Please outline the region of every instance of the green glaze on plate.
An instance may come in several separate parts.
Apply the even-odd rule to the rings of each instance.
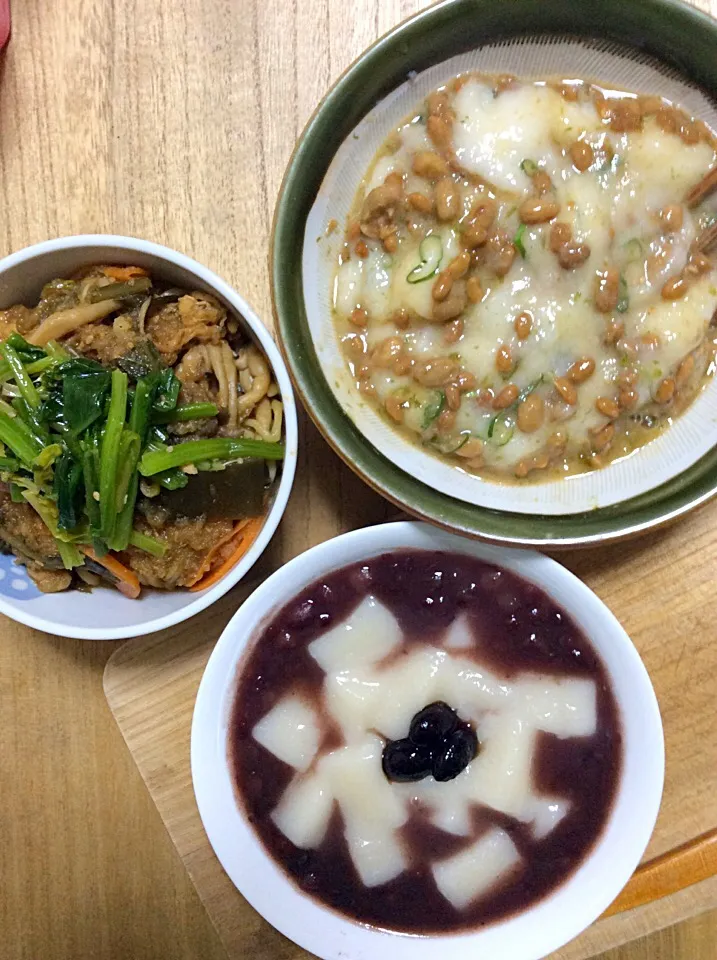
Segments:
[[[439,493],[393,465],[364,438],[337,402],[316,358],[307,321],[302,286],[302,251],[306,220],[329,164],[338,147],[377,101],[405,81],[411,71],[419,72],[454,55],[503,39],[549,34],[613,41],[651,55],[717,97],[717,21],[677,0],[598,0],[580,3],[573,0],[447,0],[405,22],[375,43],[345,72],[318,107],[297,144],[284,179],[275,214],[272,244],[272,283],[275,315],[281,346],[295,384],[312,418],[333,448],[364,480],[393,502],[416,515],[463,534],[502,543],[552,547],[582,545],[624,538],[671,521],[717,494],[717,447],[681,475],[640,497],[587,513],[557,516],[515,514],[476,507]]]

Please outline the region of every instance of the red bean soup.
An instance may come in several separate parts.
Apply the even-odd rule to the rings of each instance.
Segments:
[[[339,569],[311,584],[270,618],[241,664],[230,722],[228,748],[237,795],[262,844],[295,885],[312,898],[359,923],[415,934],[447,933],[478,928],[525,910],[563,884],[586,858],[603,831],[614,800],[622,763],[622,738],[617,705],[601,660],[575,621],[540,588],[503,569],[462,554],[402,549]]]

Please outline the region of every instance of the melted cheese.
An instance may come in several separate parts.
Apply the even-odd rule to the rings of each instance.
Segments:
[[[546,415],[540,428],[526,434],[517,429],[515,408],[504,416],[513,433],[503,447],[490,438],[495,412],[470,397],[463,398],[452,433],[482,439],[485,466],[510,475],[517,464],[546,450],[557,429],[566,437],[565,458],[575,462],[591,449],[591,437],[609,421],[594,407],[597,398],[619,399],[618,379],[624,366],[636,364],[638,407],[651,405],[661,379],[674,376],[683,359],[704,344],[717,303],[717,269],[692,282],[686,297],[668,302],[660,296],[664,283],[682,272],[700,228],[693,213],[682,204],[685,194],[717,161],[714,147],[704,140],[688,146],[678,135],[661,130],[653,115],[644,117],[641,129],[622,134],[608,127],[590,99],[566,101],[558,91],[541,83],[520,83],[494,96],[491,86],[475,77],[451,95],[455,159],[468,176],[454,179],[464,217],[481,191],[475,177],[485,180],[500,194],[497,227],[514,237],[519,229],[518,206],[533,191],[531,179],[520,165],[527,159],[549,174],[560,211],[557,220],[570,226],[574,241],[588,245],[591,253],[578,268],[564,269],[548,245],[550,223],[521,227],[525,258],[518,256],[503,279],[480,267],[475,268],[486,292],[481,303],[467,305],[462,315],[465,326],[458,342],[445,342],[443,324],[433,322],[432,280],[408,283],[409,274],[420,261],[421,231],[401,231],[399,248],[389,258],[373,240],[367,261],[352,257],[338,268],[334,303],[339,324],[359,304],[369,310],[369,325],[365,335],[369,351],[388,336],[400,338],[414,361],[450,356],[475,376],[480,388],[498,393],[509,379],[524,393],[535,390],[547,401],[558,399],[551,385],[581,356],[595,359],[596,372],[579,387],[576,405]],[[431,184],[412,173],[413,158],[419,150],[435,150],[423,124],[413,120],[398,130],[398,149],[376,162],[365,189],[380,185],[388,172],[404,173],[406,191],[432,192]],[[426,438],[425,411],[435,399],[435,389],[423,386],[407,374],[374,367],[371,379],[380,405],[398,391],[410,401],[404,409],[404,429]],[[611,265],[623,276],[622,307],[611,316],[624,326],[624,336],[616,345],[604,341],[607,316],[594,308],[596,274]],[[442,238],[441,270],[461,251],[458,223],[440,223],[430,216],[423,226]],[[581,173],[574,167],[568,149],[578,138],[594,146],[595,163]],[[681,205],[684,223],[676,233],[665,232],[657,214],[672,203]],[[517,366],[507,379],[496,371],[496,354],[501,347],[508,347]],[[515,317],[526,310],[533,318],[530,337],[519,341],[514,328]],[[414,318],[409,330],[396,327],[392,319],[396,310],[405,310]]]

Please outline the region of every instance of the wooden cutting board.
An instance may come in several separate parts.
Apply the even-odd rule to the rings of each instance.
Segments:
[[[665,729],[667,753],[667,775],[662,809],[646,859],[659,855],[717,826],[717,712],[714,699],[714,679],[717,668],[717,619],[714,599],[717,580],[717,502],[669,529],[630,543],[564,555],[557,558],[588,583],[620,619],[643,656],[658,694]],[[307,955],[276,932],[255,913],[234,888],[217,861],[206,838],[193,797],[189,761],[189,738],[194,700],[205,664],[222,630],[251,587],[239,586],[208,612],[173,631],[131,641],[118,650],[107,663],[103,682],[108,702],[173,841],[232,960],[294,960]],[[717,878],[713,877],[660,901],[598,922],[576,941],[553,956],[555,960],[582,960],[717,906]],[[276,567],[276,556],[261,564],[260,577]],[[292,544],[292,554],[313,544]],[[311,542],[322,540],[321,531],[314,530]]]

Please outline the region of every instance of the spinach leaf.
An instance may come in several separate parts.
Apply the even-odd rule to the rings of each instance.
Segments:
[[[171,368],[165,368],[158,374],[159,380],[157,391],[156,399],[153,405],[153,410],[157,412],[167,412],[172,411],[176,407],[181,387],[181,382],[175,375]]]
[[[147,339],[141,341],[130,351],[117,361],[118,367],[134,380],[160,373],[164,366],[160,354],[152,341]]]
[[[63,387],[62,394],[65,420],[70,429],[79,434],[93,423],[102,415],[110,383],[110,372],[100,368],[93,370],[72,369],[63,376]],[[69,361],[61,365],[62,369],[77,361]]]
[[[45,349],[29,344],[18,332],[12,332],[6,341],[17,353],[21,360],[25,363],[30,363],[37,360],[43,359],[46,355]]]
[[[65,451],[54,464],[54,482],[53,487],[56,498],[58,511],[58,527],[63,530],[69,531],[77,526],[80,516],[80,482],[82,475],[82,465],[74,459],[70,453]]]

